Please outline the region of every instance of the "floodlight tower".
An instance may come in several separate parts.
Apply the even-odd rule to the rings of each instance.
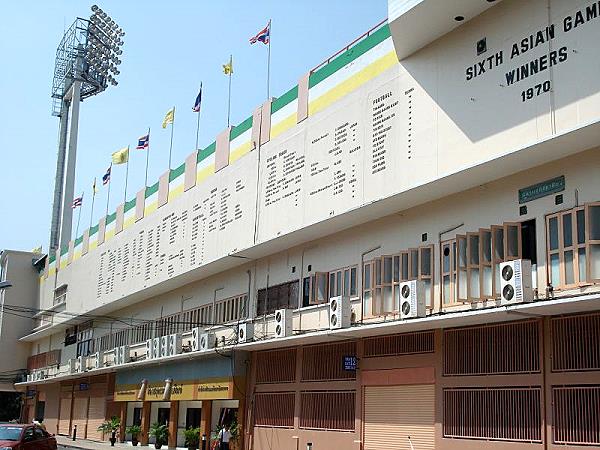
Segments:
[[[60,117],[60,128],[49,249],[54,251],[71,240],[72,224],[72,203],[74,195],[74,189],[79,113],[79,108],[81,101],[104,91],[111,85],[115,87],[118,83],[115,78],[120,73],[117,67],[121,64],[120,56],[122,51],[124,32],[117,23],[95,4],[89,19],[77,18],[65,33],[57,49],[51,96],[53,100],[52,115]]]

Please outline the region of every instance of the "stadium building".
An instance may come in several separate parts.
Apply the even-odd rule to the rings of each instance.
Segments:
[[[125,425],[140,424],[142,445],[152,441],[147,430],[156,421],[169,424],[169,447],[184,447],[184,428],[198,425],[207,436],[223,423],[233,424],[238,449],[357,449],[571,449],[600,445],[600,52],[600,2],[588,0],[389,0],[389,19],[302,76],[289,91],[258,106],[245,121],[220,133],[213,144],[195,153],[41,263],[37,324],[20,341],[31,344],[28,379],[16,387],[28,393],[27,420],[43,401],[44,422],[51,432],[102,440],[97,425],[114,414],[122,419],[121,439],[130,440]]]

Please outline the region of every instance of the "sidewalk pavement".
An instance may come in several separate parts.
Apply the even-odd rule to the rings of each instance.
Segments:
[[[108,440],[103,442],[87,440],[83,439],[78,439],[74,442],[71,437],[55,435],[57,443],[58,449],[70,448],[74,449],[93,450],[106,450],[111,448],[110,442]],[[121,443],[117,442],[113,448],[132,448],[132,445],[129,443]],[[145,446],[143,447],[138,444],[138,448],[149,448]],[[162,447],[166,449],[166,446]]]

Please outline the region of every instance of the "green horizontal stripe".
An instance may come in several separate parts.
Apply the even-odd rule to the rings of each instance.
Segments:
[[[204,149],[199,151],[198,154],[197,158],[197,162],[201,162],[202,161],[214,153],[216,149],[216,143],[214,142]]]
[[[277,98],[272,102],[271,107],[271,114],[273,114],[285,106],[293,101],[298,98],[298,86],[296,85],[288,91],[281,96]]]
[[[248,130],[252,128],[253,122],[253,117],[251,116],[245,120],[238,125],[233,128],[230,134],[230,138],[231,142],[233,140]]]
[[[49,258],[49,262],[50,264],[54,262],[55,262],[56,258],[55,254],[52,254]]]
[[[74,244],[75,248],[76,247],[81,244],[82,244],[83,240],[83,236],[78,237],[75,241]]]
[[[99,225],[98,224],[90,228],[89,233],[90,238],[93,234],[97,233],[99,229]]]
[[[106,225],[110,224],[111,223],[116,220],[116,212],[114,212],[106,217]]]
[[[172,169],[169,174],[169,182],[173,181],[174,180],[185,173],[185,162],[178,167],[176,169]]]
[[[61,256],[65,255],[67,252],[68,254],[69,246],[68,244],[66,245],[61,248],[61,253],[60,251]]]
[[[159,182],[157,181],[154,185],[147,187],[145,192],[145,196],[146,200],[148,198],[155,193],[158,192],[159,186]]]
[[[309,80],[309,88],[311,88],[319,83],[353,61],[370,50],[390,36],[390,32],[388,24],[386,24],[348,50],[338,56],[326,65],[310,75]]]
[[[136,206],[136,197],[133,198],[133,199],[125,203],[124,208],[124,213],[128,212],[130,210]]]

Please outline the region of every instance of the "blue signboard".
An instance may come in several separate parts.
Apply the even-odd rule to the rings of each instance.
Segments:
[[[85,391],[89,389],[89,384],[87,383],[80,383],[79,386],[79,390],[81,391]]]
[[[344,370],[349,371],[356,371],[358,363],[357,358],[356,356],[345,355],[343,358],[343,362]]]

